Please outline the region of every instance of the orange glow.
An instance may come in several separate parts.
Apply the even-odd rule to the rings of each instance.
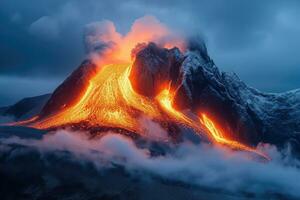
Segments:
[[[173,94],[168,87],[167,89],[163,89],[157,96],[156,99],[159,103],[162,108],[166,113],[179,123],[188,126],[192,128],[195,128],[195,124],[193,121],[193,120],[186,116],[181,112],[176,110],[172,105],[174,95]]]
[[[216,143],[225,145],[235,149],[252,152],[258,154],[268,160],[270,159],[267,156],[260,152],[237,141],[231,140],[225,137],[221,130],[216,127],[213,121],[209,118],[208,118],[206,114],[201,114],[200,122],[207,130],[211,139]],[[203,132],[203,131],[202,127],[197,125],[198,124],[194,120],[173,108],[172,104],[173,98],[172,92],[168,89],[164,89],[156,98],[164,110],[166,112],[176,120],[176,121],[192,128],[197,132],[199,133]]]
[[[207,117],[207,115],[202,113],[201,116],[200,121],[206,128],[211,135],[211,136],[214,140],[217,143],[224,144],[229,146],[232,148],[234,148],[246,151],[253,152],[260,155],[268,160],[271,160],[267,156],[253,148],[247,146],[243,144],[233,140],[231,140],[225,137],[225,136],[220,129],[219,130],[211,119]]]
[[[146,15],[134,21],[128,33],[123,35],[117,31],[115,26],[112,22],[108,21],[101,22],[101,26],[106,30],[99,34],[91,37],[92,40],[97,40],[101,41],[105,43],[113,43],[114,45],[101,56],[97,63],[103,65],[103,64],[120,63],[128,62],[133,60],[132,51],[137,45],[142,43],[146,44],[150,42],[155,42],[159,46],[167,48],[177,47],[183,51],[186,46],[185,42],[178,36],[180,35],[175,34],[166,26],[153,16],[149,15]]]
[[[13,122],[5,123],[2,125],[9,126],[23,126],[23,125],[25,126],[36,121],[37,119],[38,121],[39,116],[35,116],[31,118],[29,118],[29,119],[17,122]]]
[[[113,65],[107,65],[102,68],[95,77],[90,80],[89,85],[79,102],[74,106],[47,118],[41,121],[36,122],[31,126],[38,128],[48,128],[70,123],[76,123],[82,121],[87,121],[90,126],[110,126],[124,128],[133,131],[140,131],[138,123],[136,119],[139,114],[144,114],[152,118],[159,118],[161,113],[155,103],[148,99],[134,92],[129,79],[130,68],[130,64],[119,65],[115,64]]]

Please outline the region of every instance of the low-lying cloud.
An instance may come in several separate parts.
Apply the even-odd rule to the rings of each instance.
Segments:
[[[146,176],[146,174],[161,178],[165,180],[174,181],[198,187],[205,187],[235,193],[245,193],[263,197],[270,195],[280,194],[292,197],[300,198],[300,185],[297,183],[300,178],[299,161],[293,158],[286,152],[279,152],[275,147],[267,145],[261,145],[259,148],[269,154],[273,159],[269,162],[262,162],[255,159],[244,152],[238,152],[222,147],[217,147],[206,144],[193,144],[189,142],[185,142],[175,145],[167,145],[173,151],[168,151],[164,154],[153,156],[150,149],[145,146],[141,147],[130,139],[121,135],[110,133],[100,138],[95,138],[91,139],[86,133],[80,132],[73,132],[64,130],[60,130],[56,132],[47,134],[40,140],[15,137],[5,138],[0,138],[0,154],[8,150],[11,145],[19,145],[32,148],[38,150],[41,155],[52,153],[64,155],[65,151],[71,154],[75,162],[83,163],[90,162],[100,171],[105,168],[112,168],[115,166],[123,166],[128,172],[134,176]]]

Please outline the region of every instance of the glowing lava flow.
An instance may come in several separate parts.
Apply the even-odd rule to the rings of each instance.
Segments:
[[[246,151],[252,152],[260,155],[268,160],[270,160],[270,158],[264,154],[254,149],[236,141],[231,140],[226,138],[225,137],[220,129],[219,130],[211,119],[207,117],[207,115],[202,113],[201,116],[200,120],[201,124],[205,126],[208,131],[209,132],[216,143],[224,144],[229,146],[232,148],[240,149]]]
[[[269,160],[269,157],[258,151],[253,148],[247,146],[236,141],[231,140],[226,138],[225,137],[222,133],[215,125],[213,121],[204,114],[201,114],[202,119],[200,118],[201,125],[202,125],[206,128],[208,133],[209,133],[211,138],[217,143],[229,146],[229,147],[241,150],[252,152],[257,154]],[[173,108],[172,104],[173,98],[172,92],[168,89],[164,89],[156,98],[159,102],[163,109],[176,120],[176,121],[192,128],[197,132],[199,133],[203,132],[203,128],[196,122],[182,113]]]
[[[191,119],[187,117],[182,113],[173,108],[172,103],[173,99],[173,95],[170,89],[164,89],[157,95],[156,99],[164,110],[166,112],[178,122],[188,126],[193,127],[194,123]]]
[[[43,129],[73,123],[77,123],[85,120],[91,126],[106,126],[123,128],[132,131],[139,132],[139,125],[137,119],[138,115],[142,113],[152,118],[159,118],[161,114],[160,110],[154,102],[134,92],[129,77],[131,64],[120,65],[115,64],[103,66],[99,73],[89,81],[89,85],[79,102],[74,106],[47,118],[33,123],[32,127]]]
[[[269,157],[253,148],[247,146],[241,143],[225,138],[225,137],[222,133],[222,131],[218,129],[215,125],[213,121],[204,114],[201,114],[200,122],[207,130],[207,131],[210,135],[211,138],[217,143],[229,146],[229,147],[241,150],[252,152],[257,154],[263,157],[269,161]],[[169,89],[164,89],[156,98],[165,111],[175,119],[176,121],[192,128],[199,133],[203,132],[203,128],[196,123],[198,122],[196,122],[182,113],[173,108],[172,104],[173,96]]]

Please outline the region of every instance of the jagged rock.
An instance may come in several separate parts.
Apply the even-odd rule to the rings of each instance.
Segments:
[[[222,75],[214,63],[205,52],[199,50],[195,51],[189,51],[185,54],[185,59],[182,64],[180,72],[181,81],[177,90],[174,101],[174,106],[178,109],[190,109],[196,114],[200,112],[207,114],[220,124],[226,134],[233,139],[238,139],[246,143],[255,143],[254,139],[257,138],[257,134],[249,124],[249,120],[243,118],[247,118],[247,116],[243,114],[243,110],[239,108],[234,99],[227,90],[227,86],[223,83]]]
[[[166,87],[172,80],[172,85],[178,78],[179,72],[179,68],[183,58],[183,56],[178,48],[168,49],[158,47],[155,43],[149,43],[148,45],[137,53],[136,58],[131,71],[130,78],[132,85],[136,92],[149,97],[154,97],[161,91],[162,87]]]
[[[266,94],[249,87],[244,83],[234,74],[230,74],[219,71],[217,67],[208,55],[204,43],[191,42],[188,47],[188,51],[183,56],[180,52],[176,53],[179,59],[175,63],[170,61],[168,56],[171,50],[160,48],[152,44],[150,44],[138,53],[136,59],[131,76],[134,81],[134,89],[141,94],[152,97],[156,94],[160,84],[172,81],[175,88],[177,88],[174,100],[174,106],[180,110],[189,109],[196,114],[203,112],[209,114],[223,129],[225,134],[230,137],[251,145],[256,145],[260,142],[270,143],[282,147],[287,141],[296,144],[297,148],[300,152],[300,90],[296,90],[279,94]]]
[[[295,144],[299,150],[300,138],[300,90],[296,90],[284,93],[276,94],[271,94],[263,93],[249,87],[238,78],[236,74],[220,73],[212,60],[206,58],[198,52],[190,51],[186,55],[181,68],[182,84],[178,90],[178,94],[175,99],[175,106],[177,101],[180,106],[184,101],[183,108],[189,108],[197,112],[206,112],[213,116],[231,137],[239,139],[239,140],[252,145],[256,145],[260,142],[264,142],[274,144],[281,147],[287,142],[291,142]]]
[[[234,74],[223,73],[223,79],[229,93],[243,112],[243,116],[247,117],[247,123],[252,124],[253,132],[257,132],[258,136],[256,137],[256,141],[274,144],[279,147],[283,147],[288,142],[294,146],[296,150],[300,152],[300,89],[290,91],[282,93],[264,93],[248,86],[244,83]]]

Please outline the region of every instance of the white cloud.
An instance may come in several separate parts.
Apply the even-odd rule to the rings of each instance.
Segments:
[[[270,194],[279,194],[288,195],[299,198],[300,196],[300,185],[297,183],[300,178],[299,161],[294,159],[288,155],[284,157],[282,153],[278,152],[275,147],[266,145],[261,147],[273,158],[270,162],[261,162],[249,157],[246,152],[237,152],[226,148],[213,146],[205,144],[196,145],[189,143],[184,143],[176,145],[169,145],[172,149],[172,151],[160,156],[151,156],[149,149],[137,147],[133,141],[126,137],[116,134],[110,133],[100,138],[89,139],[88,134],[80,132],[71,132],[62,130],[47,135],[41,140],[23,139],[15,137],[0,139],[0,142],[4,145],[19,144],[36,148],[42,153],[47,153],[70,152],[78,162],[87,161],[92,162],[100,169],[108,167],[113,167],[112,163],[124,166],[130,172],[134,175],[140,175],[153,174],[169,180],[179,181],[190,184],[228,191],[236,193],[245,192],[253,194],[258,197]]]

